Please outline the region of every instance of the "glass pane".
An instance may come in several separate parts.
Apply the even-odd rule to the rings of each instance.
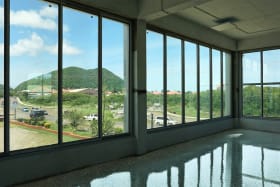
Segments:
[[[212,50],[212,89],[213,87],[212,94],[212,101],[213,107],[212,105],[213,114],[213,118],[221,117],[221,52],[216,50]]]
[[[280,180],[280,172],[278,167],[274,167],[280,165],[280,154],[279,150],[275,150],[265,149],[264,147],[263,152],[264,155],[263,164],[264,177],[266,180],[277,181],[279,184]]]
[[[263,81],[264,83],[271,82],[280,82],[280,78],[279,74],[280,70],[280,49],[276,50],[264,51],[263,54]]]
[[[181,108],[182,110],[181,87],[181,78],[182,80],[181,73],[181,40],[175,38],[169,37],[167,37],[167,125],[173,125],[182,123],[182,119],[181,115],[182,113]]]
[[[256,85],[248,86],[243,86],[243,115],[246,116],[261,116],[261,87]]]
[[[149,129],[163,126],[163,35],[161,34],[150,31],[147,31],[146,38],[147,43],[146,44],[147,48],[146,52],[147,68],[147,128]]]
[[[188,42],[185,42],[185,121],[188,122],[197,121],[197,52],[197,48],[196,44]]]
[[[3,91],[4,83],[4,0],[0,0],[0,103],[1,101],[0,110],[0,152],[3,152],[4,148],[4,123],[3,125],[4,117],[4,89]]]
[[[210,75],[210,66],[209,49],[208,47],[200,46],[199,45],[200,51],[200,120],[202,120],[209,119],[210,117]]]
[[[58,33],[58,9],[57,5],[35,0],[17,1],[19,0],[11,0],[11,9],[10,16],[11,20],[10,31],[10,83],[11,87],[10,94],[10,149],[14,150],[35,147],[46,145],[55,144],[58,142],[57,129],[57,61],[58,57],[57,53]],[[50,129],[55,131],[48,131]]]
[[[264,117],[280,117],[280,85],[265,85],[263,88],[263,112]]]
[[[261,70],[260,72],[261,67],[260,52],[254,52],[252,53],[247,53],[243,54],[242,60],[243,78],[243,83],[260,83],[261,80],[260,75]]]
[[[229,53],[225,53],[224,51],[223,56],[223,98],[223,114],[224,116],[228,116],[231,115],[231,79],[231,56]]]
[[[103,135],[110,135],[124,133],[128,132],[128,126],[127,119],[128,115],[127,94],[127,89],[128,77],[127,70],[129,58],[129,28],[126,24],[119,22],[103,18],[102,21],[102,127],[103,127],[102,131]]]
[[[68,8],[63,8],[63,22],[64,26],[63,41],[63,142],[66,142],[85,139],[93,137],[97,137],[98,133],[98,71],[97,67],[98,47],[98,17],[96,16],[81,12]]]

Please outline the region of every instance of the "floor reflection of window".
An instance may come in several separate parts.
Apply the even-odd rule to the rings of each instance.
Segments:
[[[184,186],[192,187],[197,186],[198,186],[198,160],[199,159],[195,158],[191,160],[186,163],[185,164],[185,173]]]
[[[118,173],[112,174],[103,178],[94,179],[94,180],[90,182],[91,187],[106,187],[116,186],[129,187],[131,186],[130,173],[128,172],[120,172]]]
[[[263,153],[264,151],[263,157],[264,155],[263,162],[263,166],[264,176],[265,180],[269,180],[273,182],[273,181],[278,183],[278,187],[280,184],[280,168],[279,170],[280,162],[280,153],[279,151],[267,149],[263,148]]]
[[[200,181],[199,186],[201,186],[205,187],[210,186],[210,168],[211,170],[210,164],[211,162],[210,157],[210,153],[208,153],[206,154],[202,156],[201,155],[200,161],[201,159],[200,170]]]
[[[150,174],[149,175],[147,181],[147,187],[156,187],[154,186],[166,187],[168,186],[167,179],[167,171],[162,171],[164,172],[156,172],[156,173],[154,172]]]
[[[266,149],[268,148],[257,147],[244,145],[242,148],[242,182],[244,186],[270,186],[268,187],[280,186],[280,171],[278,166],[280,165],[280,152],[276,150]]]
[[[261,171],[261,148],[252,146],[244,145],[242,148],[242,173],[248,175],[253,176],[260,177],[262,176]]]
[[[179,172],[178,168],[174,167],[171,167],[171,182],[170,183],[172,187],[178,187],[179,185],[179,180],[178,175],[179,177]]]
[[[221,170],[222,165],[221,161],[222,157],[222,151],[221,147],[216,148],[213,152],[213,167],[212,182],[212,186],[221,186],[221,177],[220,179],[221,175],[222,169]]]

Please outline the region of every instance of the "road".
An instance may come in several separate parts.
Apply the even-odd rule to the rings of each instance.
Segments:
[[[57,109],[54,105],[54,107],[46,107],[42,108],[41,106],[31,105],[27,105],[23,103],[18,99],[20,98],[12,97],[10,99],[10,119],[17,119],[22,118],[29,119],[30,117],[29,115],[32,108],[38,108],[44,110],[49,114],[47,115],[45,115],[46,120],[50,121],[55,123],[57,120]],[[29,109],[29,111],[27,112],[23,111],[23,107],[24,109],[25,107]]]

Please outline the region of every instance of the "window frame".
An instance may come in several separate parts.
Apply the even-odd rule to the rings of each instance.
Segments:
[[[10,88],[9,89],[10,81],[10,10],[10,0],[5,0],[4,3],[4,70],[4,134],[4,151],[0,153],[0,157],[10,154],[19,154],[45,150],[55,149],[72,145],[85,144],[95,142],[100,142],[106,140],[114,139],[120,137],[132,136],[133,128],[132,124],[133,104],[132,86],[133,80],[132,67],[132,20],[126,18],[121,16],[91,7],[69,0],[44,0],[43,3],[52,3],[57,5],[58,17],[58,32],[57,30],[58,38],[57,40],[58,44],[57,67],[58,75],[57,82],[58,80],[57,113],[58,117],[57,122],[58,129],[57,130],[57,138],[58,142],[55,144],[16,150],[10,150],[10,116],[9,118],[10,108],[9,104]],[[82,140],[67,142],[63,142],[63,109],[62,111],[63,103],[62,83],[63,65],[63,17],[63,7],[72,9],[74,10],[95,15],[99,20],[98,24],[100,24],[102,19],[105,18],[122,23],[127,25],[128,29],[127,37],[128,41],[127,52],[127,64],[125,64],[124,72],[127,75],[125,83],[126,89],[126,94],[125,101],[126,105],[124,110],[128,112],[124,116],[124,122],[127,123],[128,131],[120,134],[108,135],[103,135],[96,137]],[[100,30],[102,33],[102,26],[98,25],[98,70],[100,73],[102,66],[102,57],[100,51],[102,51],[102,35],[100,35]],[[102,97],[98,97],[98,103],[102,104],[100,101]],[[101,122],[99,125],[99,129],[103,128]],[[100,77],[97,82],[102,81]],[[102,115],[100,112],[99,116]]]
[[[182,123],[170,126],[167,126],[166,121],[167,113],[167,109],[166,104],[167,106],[166,95],[166,67],[164,67],[164,75],[163,80],[164,87],[163,91],[164,101],[164,111],[163,111],[165,119],[163,127],[152,128],[148,129],[146,123],[146,130],[149,132],[155,132],[171,128],[178,128],[186,126],[190,126],[207,123],[208,122],[218,120],[222,120],[228,118],[232,118],[233,114],[233,105],[232,101],[233,95],[233,83],[230,88],[231,94],[231,114],[225,116],[223,113],[224,108],[223,105],[223,96],[224,98],[223,89],[223,53],[227,53],[230,55],[231,63],[230,65],[231,69],[231,81],[233,75],[232,71],[233,67],[232,57],[232,53],[230,50],[224,49],[220,47],[214,46],[207,43],[192,39],[158,27],[148,24],[147,23],[146,33],[150,31],[163,35],[163,57],[164,55],[163,65],[166,66],[166,37],[168,36],[176,38],[181,40],[184,45],[181,44],[181,60],[183,64],[181,66],[182,70],[180,71],[181,75],[181,84],[185,83],[185,68],[186,64],[185,59],[185,42],[189,42],[195,44],[196,48],[197,74],[196,73],[197,79],[197,120],[192,122],[186,122],[184,113],[186,112],[185,105],[185,101],[181,101]],[[199,46],[203,46],[209,48],[209,72],[210,70],[209,79],[210,97],[209,119],[205,120],[200,120],[200,59],[200,55]],[[212,80],[213,76],[212,66],[212,48],[220,52],[221,64],[221,95],[222,93],[221,102],[221,117],[213,118],[213,111],[212,106],[213,108],[212,97]],[[182,90],[182,100],[185,99],[185,85],[182,85],[181,92]],[[147,113],[147,109],[145,112]]]
[[[279,50],[280,48],[280,47],[273,47],[271,48],[267,48],[251,50],[243,51],[241,53],[241,58],[240,56],[241,62],[240,60],[241,67],[240,65],[241,82],[240,80],[241,85],[240,89],[241,91],[240,96],[241,113],[241,117],[247,119],[245,118],[252,119],[256,119],[275,120],[279,120],[280,118],[280,117],[265,117],[264,114],[264,92],[263,90],[264,86],[275,85],[280,85],[280,82],[264,82],[263,79],[264,74],[263,71],[263,66],[264,62],[263,53],[267,51],[275,50]],[[261,92],[261,115],[257,116],[252,116],[244,115],[243,96],[243,87],[244,85],[253,86],[260,86]],[[248,54],[246,53],[259,53],[260,57],[260,82],[248,83],[244,83],[243,68],[244,61],[243,60],[244,54]]]

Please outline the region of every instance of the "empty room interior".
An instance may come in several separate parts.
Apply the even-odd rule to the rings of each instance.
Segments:
[[[202,187],[243,186],[280,186],[280,82],[280,1],[272,0],[73,0],[0,0],[0,186],[74,186],[169,187],[198,186]]]

